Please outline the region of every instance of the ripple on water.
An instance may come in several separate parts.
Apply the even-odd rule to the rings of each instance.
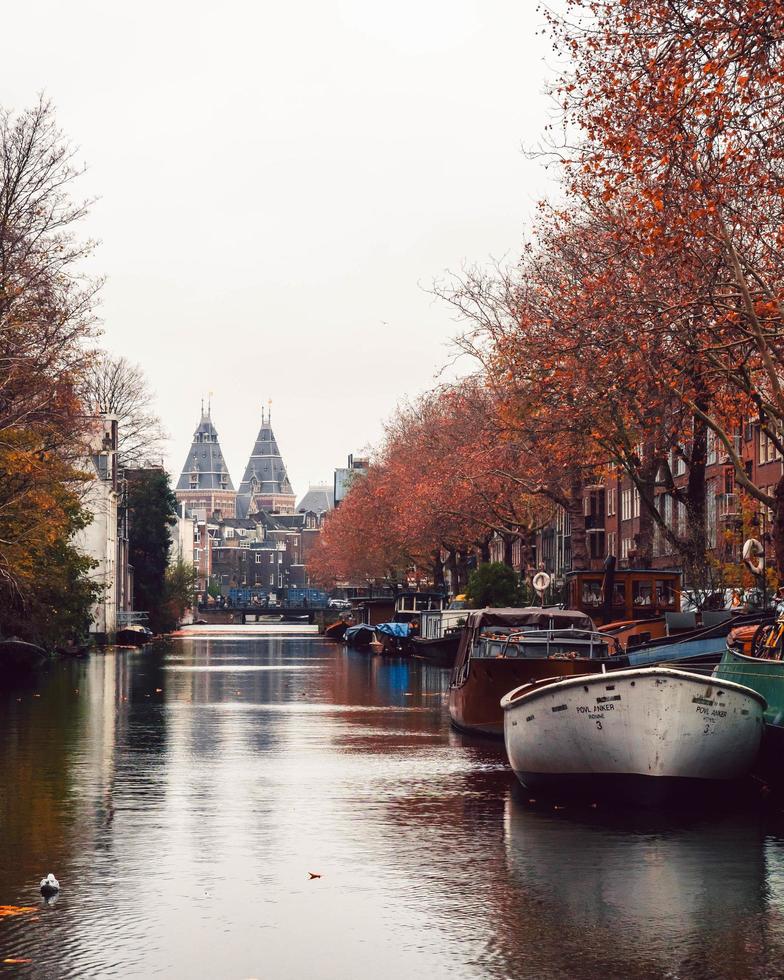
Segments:
[[[70,977],[268,977],[485,978],[777,976],[784,958],[784,833],[755,817],[710,815],[690,823],[657,820],[631,825],[599,809],[589,814],[528,806],[507,767],[501,743],[465,739],[449,730],[443,700],[448,674],[420,663],[354,656],[317,640],[261,639],[245,643],[208,638],[179,641],[173,653],[107,654],[52,670],[43,680],[38,701],[0,700],[0,904],[33,905],[36,913],[0,920],[0,945],[5,956],[32,957],[18,975]],[[48,869],[58,874],[64,888],[55,906],[43,907],[36,884]]]

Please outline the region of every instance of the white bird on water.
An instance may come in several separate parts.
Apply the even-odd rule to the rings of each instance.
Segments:
[[[41,894],[46,897],[49,897],[59,892],[60,888],[60,885],[54,874],[50,873],[41,880],[40,887]]]

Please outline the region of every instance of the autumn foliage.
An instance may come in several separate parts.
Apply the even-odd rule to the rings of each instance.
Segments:
[[[79,241],[73,231],[86,209],[68,195],[69,184],[77,176],[72,149],[56,126],[51,108],[45,101],[17,116],[0,110],[0,635],[16,634],[51,645],[83,632],[96,591],[88,579],[90,562],[78,554],[71,544],[72,536],[89,520],[80,503],[86,418],[77,392],[88,357],[88,342],[95,329],[91,311],[97,285],[81,276],[78,270],[91,245]]]
[[[394,567],[425,562],[434,554],[482,553],[491,532],[525,542],[556,505],[572,516],[573,563],[585,562],[585,537],[581,519],[582,487],[619,466],[641,495],[640,559],[650,561],[654,533],[660,533],[694,578],[704,566],[706,550],[706,470],[709,444],[717,447],[734,468],[736,482],[753,502],[773,509],[776,565],[784,573],[784,479],[772,491],[753,484],[734,437],[750,421],[784,453],[784,0],[568,0],[564,15],[543,11],[562,68],[551,83],[555,114],[542,155],[561,172],[561,188],[553,202],[543,204],[516,266],[469,270],[435,288],[464,320],[458,345],[479,363],[479,372],[462,384],[428,394],[393,420],[368,479],[359,483],[329,523],[319,561],[322,574],[382,576]],[[662,513],[665,495],[684,510],[686,519],[675,527]],[[675,480],[676,467],[686,470],[685,480]]]

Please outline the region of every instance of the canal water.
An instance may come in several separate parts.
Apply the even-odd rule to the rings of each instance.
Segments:
[[[178,640],[164,650],[110,653],[56,666],[32,684],[0,695],[0,962],[0,975],[25,977],[325,978],[784,977],[784,822],[775,813],[746,809],[699,814],[621,813],[598,799],[596,807],[557,809],[518,790],[498,744],[465,738],[450,730],[444,702],[449,674],[426,664],[351,653],[316,638],[221,637]],[[51,870],[63,885],[56,902],[43,903],[37,884]]]

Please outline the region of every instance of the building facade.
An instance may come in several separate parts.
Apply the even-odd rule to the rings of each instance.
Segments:
[[[642,501],[639,492],[629,477],[618,467],[609,464],[602,478],[586,486],[582,494],[589,566],[599,569],[609,555],[615,557],[619,567],[634,567],[644,556]],[[743,542],[748,537],[765,538],[772,516],[763,505],[745,494],[736,486],[734,465],[719,442],[709,432],[705,474],[705,508],[707,545],[714,564],[740,564]],[[748,424],[734,437],[734,448],[743,461],[746,474],[755,485],[771,493],[782,475],[782,457],[758,426]],[[559,577],[572,568],[570,516],[560,509],[555,522],[538,533],[536,543],[536,565]],[[688,535],[686,506],[665,487],[665,479],[659,478],[655,491],[656,509],[666,527],[682,539]],[[680,556],[658,523],[654,522],[652,534],[652,568],[670,568],[681,565]],[[689,478],[684,454],[672,453],[668,462],[675,488],[683,490]]]

